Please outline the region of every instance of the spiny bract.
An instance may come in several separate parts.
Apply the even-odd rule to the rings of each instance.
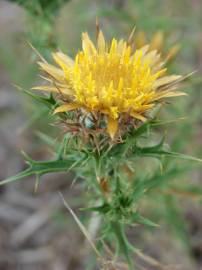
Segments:
[[[102,31],[99,31],[96,46],[92,42],[87,33],[83,33],[82,40],[82,51],[78,52],[74,60],[61,52],[57,52],[52,54],[54,60],[58,66],[58,68],[44,61],[38,63],[48,76],[47,80],[51,84],[46,86],[40,86],[33,88],[36,89],[58,93],[56,97],[60,100],[62,104],[56,108],[55,113],[66,112],[72,110],[83,109],[90,113],[98,113],[105,116],[107,124],[107,130],[112,139],[117,132],[120,120],[123,115],[127,115],[132,119],[136,119],[139,121],[145,121],[147,117],[145,113],[156,105],[161,99],[169,97],[184,95],[184,93],[176,91],[176,84],[181,80],[181,76],[176,75],[166,76],[166,69],[156,50],[150,50],[148,44],[141,48],[134,50],[130,42],[113,39],[108,47]]]

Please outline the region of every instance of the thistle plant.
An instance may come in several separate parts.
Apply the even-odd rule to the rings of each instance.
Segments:
[[[124,255],[129,269],[135,269],[132,253],[140,254],[139,250],[131,244],[127,237],[126,232],[127,227],[141,224],[147,226],[157,226],[157,224],[143,215],[139,206],[141,199],[147,197],[150,191],[160,189],[165,181],[183,170],[176,167],[169,168],[165,176],[164,169],[165,157],[172,158],[177,158],[200,161],[196,158],[171,151],[165,141],[164,135],[159,141],[154,143],[151,135],[157,127],[164,126],[167,122],[156,119],[159,108],[165,105],[168,99],[185,95],[184,91],[179,91],[179,85],[187,76],[170,75],[166,68],[168,57],[164,61],[160,53],[152,45],[135,46],[133,31],[127,41],[113,39],[109,45],[98,25],[97,30],[96,45],[92,41],[86,32],[82,34],[82,48],[73,59],[59,51],[52,53],[54,64],[50,64],[40,55],[39,64],[45,84],[33,87],[33,91],[40,90],[46,93],[43,97],[35,92],[25,91],[35,99],[47,106],[51,113],[55,114],[57,120],[56,124],[61,127],[62,137],[54,160],[44,161],[36,161],[24,153],[28,166],[26,170],[1,182],[0,185],[21,179],[33,174],[38,178],[45,174],[53,172],[64,172],[73,171],[87,189],[92,191],[92,196],[83,208],[85,211],[96,212],[99,218],[98,241],[93,243],[97,256],[101,256],[106,246],[116,254]],[[136,174],[136,166],[143,161],[142,157],[151,157],[157,159],[161,165],[148,175],[142,171],[142,175]],[[117,262],[113,257],[109,265],[102,262],[102,269],[117,269]],[[81,229],[83,225],[79,222]]]

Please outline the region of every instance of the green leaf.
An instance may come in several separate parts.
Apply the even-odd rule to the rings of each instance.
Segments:
[[[158,146],[153,146],[151,147],[146,147],[142,148],[140,147],[136,147],[137,155],[142,156],[158,157],[162,157],[164,156],[177,158],[187,160],[193,161],[202,162],[202,159],[198,158],[188,155],[183,154],[176,152],[164,150],[162,149],[158,149]]]
[[[102,213],[106,214],[105,213],[109,212],[110,208],[110,205],[106,203],[104,203],[104,204],[100,206],[94,207],[81,208],[80,210],[89,211],[93,211]]]
[[[51,110],[54,106],[55,108],[56,102],[52,95],[51,95],[48,97],[43,96],[35,94],[32,92],[28,90],[24,89],[21,87],[17,85],[15,85],[16,88],[24,93],[37,101],[38,101],[44,104],[50,108]]]
[[[11,182],[18,181],[16,180],[22,179],[33,174],[31,170],[31,168],[29,168],[19,173],[14,176],[12,176],[4,180],[0,181],[0,186],[7,184]]]
[[[186,117],[182,117],[178,118],[169,120],[155,120],[151,122],[151,127],[158,127],[164,125],[166,125],[178,122],[186,119]]]
[[[133,214],[133,221],[140,224],[146,225],[151,227],[155,227],[159,226],[159,225],[146,218],[142,216],[137,212]]]
[[[143,147],[140,147],[136,146],[136,150],[143,149],[146,153],[147,151],[150,152],[155,152],[159,150],[163,149],[164,145],[165,137],[163,136],[159,143],[156,144],[152,146],[141,148]],[[142,153],[142,150],[141,151]]]
[[[146,122],[136,129],[134,129],[134,130],[131,134],[131,138],[136,138],[145,133],[149,131],[149,128],[151,123],[148,121]]]
[[[62,143],[61,142],[60,146],[58,150],[58,154],[56,155],[58,155],[58,159],[60,159],[64,158],[64,157],[68,143],[70,138],[70,134],[68,133],[65,135],[64,136]]]
[[[125,156],[132,147],[133,149],[133,153],[140,155],[149,156],[159,157],[164,156],[169,156],[186,159],[196,161],[202,161],[202,160],[190,156],[177,153],[171,151],[167,151],[163,150],[164,142],[164,136],[162,139],[158,144],[151,147],[138,147],[137,144],[137,139],[145,134],[149,134],[147,133],[153,128],[160,126],[169,124],[177,121],[185,119],[183,118],[179,118],[177,119],[165,121],[153,120],[155,119],[149,120],[141,125],[136,129],[133,130],[127,137],[123,138],[123,143],[116,145],[113,146],[108,149],[104,149],[102,154],[106,156],[107,155],[112,158],[118,158]]]
[[[41,162],[35,161],[26,156],[27,162],[29,165],[29,167],[25,170],[19,173],[14,176],[8,178],[4,180],[0,181],[0,186],[4,185],[8,183],[16,181],[32,175],[43,175],[48,173],[59,172],[66,172],[69,170],[74,168],[80,164],[81,164],[84,159],[84,158],[81,159],[77,161],[73,160],[59,160],[45,161]]]
[[[130,244],[126,236],[123,224],[122,224],[118,221],[111,223],[111,231],[113,231],[115,235],[117,240],[118,240],[119,248],[124,255],[128,264],[129,269],[132,270],[134,269],[134,265],[130,252],[131,251]]]

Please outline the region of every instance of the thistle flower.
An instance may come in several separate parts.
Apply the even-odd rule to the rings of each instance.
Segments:
[[[133,47],[129,41],[112,39],[110,46],[106,42],[102,31],[98,31],[97,42],[95,46],[86,32],[82,34],[82,50],[77,53],[74,60],[61,52],[57,52],[52,54],[54,60],[58,67],[51,65],[45,61],[39,62],[40,67],[47,75],[46,80],[51,83],[46,86],[33,87],[36,89],[57,93],[56,98],[61,105],[55,109],[55,113],[65,112],[79,110],[102,117],[105,121],[108,133],[112,139],[119,130],[123,123],[129,125],[139,121],[143,122],[147,120],[147,112],[163,99],[183,95],[185,94],[176,90],[176,84],[181,80],[181,76],[177,75],[165,75],[166,69],[157,50],[150,50],[149,44],[133,51]]]

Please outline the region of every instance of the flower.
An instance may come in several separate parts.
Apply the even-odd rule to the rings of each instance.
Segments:
[[[119,128],[120,123],[125,115],[134,120],[143,122],[147,120],[146,113],[164,98],[179,96],[185,94],[176,90],[176,84],[181,80],[181,76],[177,75],[165,75],[166,69],[160,58],[160,54],[155,50],[150,50],[150,46],[146,45],[138,49],[134,50],[128,41],[112,39],[110,46],[106,42],[102,31],[99,31],[97,38],[97,43],[95,46],[86,32],[82,34],[82,50],[77,53],[74,60],[61,52],[52,53],[52,55],[57,67],[46,62],[46,61],[39,62],[40,68],[49,76],[45,79],[51,84],[44,86],[38,86],[33,88],[35,89],[53,92],[59,94],[56,97],[62,104],[55,109],[55,113],[65,112],[79,109],[84,110],[90,113],[102,115],[106,121],[107,130],[112,139],[113,139]]]

